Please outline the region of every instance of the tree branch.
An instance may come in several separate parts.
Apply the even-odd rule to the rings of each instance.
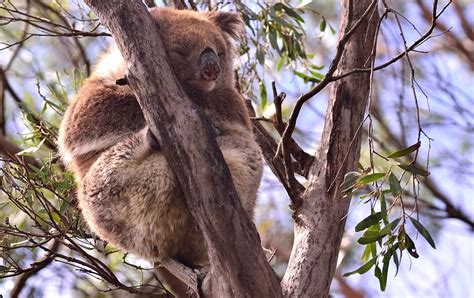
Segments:
[[[313,163],[308,187],[303,195],[303,204],[296,214],[294,244],[288,268],[281,283],[285,297],[327,297],[336,266],[338,251],[344,230],[345,219],[351,199],[344,198],[340,188],[342,177],[338,177],[339,170],[344,173],[354,170],[359,159],[361,136],[359,126],[363,120],[368,101],[370,80],[369,73],[353,75],[350,79],[337,80],[332,87],[321,141],[317,153],[318,159]],[[342,0],[341,20],[338,50],[332,72],[343,73],[348,70],[363,66],[374,57],[374,49],[377,25],[379,20],[376,1],[364,0]],[[300,107],[309,98],[305,97],[296,104]],[[287,127],[290,134],[295,117]],[[333,180],[336,187],[328,188]],[[298,113],[295,105],[294,116]]]
[[[24,273],[19,276],[15,281],[15,283],[10,293],[10,298],[17,298],[26,284],[27,280],[49,265],[54,260],[55,254],[58,250],[60,246],[60,243],[58,239],[53,239],[51,244],[48,250],[50,250],[41,259],[35,262],[30,265],[30,270],[28,270]]]

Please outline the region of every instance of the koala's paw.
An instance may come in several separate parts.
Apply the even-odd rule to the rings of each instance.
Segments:
[[[158,141],[153,134],[149,128],[147,131],[146,138],[149,145],[152,150],[158,151],[161,149],[159,144]]]

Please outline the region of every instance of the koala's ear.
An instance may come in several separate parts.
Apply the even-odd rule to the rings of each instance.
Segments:
[[[238,13],[231,12],[215,11],[210,12],[205,12],[207,18],[215,23],[226,33],[231,37],[236,40],[239,38],[244,31],[244,24],[241,15]]]

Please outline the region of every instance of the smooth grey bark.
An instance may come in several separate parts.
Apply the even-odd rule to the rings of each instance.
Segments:
[[[360,126],[366,110],[369,91],[370,73],[360,73],[335,82],[332,87],[325,120],[325,125],[316,160],[310,171],[309,185],[303,196],[303,205],[297,210],[294,231],[294,242],[289,264],[281,284],[285,297],[327,297],[332,279],[336,268],[337,259],[351,197],[344,198],[339,187],[345,173],[355,170],[360,155],[361,133]],[[368,68],[374,42],[376,29],[379,17],[375,7],[374,12],[369,14],[347,43],[340,62],[335,75],[357,68]],[[341,0],[341,17],[339,39],[356,23],[370,5],[373,0]]]
[[[101,21],[111,32],[128,66],[128,81],[138,99],[146,120],[153,134],[158,138],[166,159],[175,172],[186,198],[187,206],[203,232],[208,250],[210,262],[210,271],[205,281],[211,292],[203,293],[215,297],[239,297],[243,296],[262,297],[281,297],[281,289],[276,275],[270,267],[260,246],[260,240],[254,225],[246,215],[240,204],[228,169],[207,121],[198,108],[189,100],[179,84],[169,64],[156,25],[140,0],[117,0],[113,1],[85,0]]]

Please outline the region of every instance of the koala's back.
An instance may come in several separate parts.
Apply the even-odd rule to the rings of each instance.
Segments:
[[[98,153],[118,142],[131,133],[138,131],[145,126],[145,121],[140,107],[130,88],[105,83],[103,78],[93,76],[85,81],[79,92],[67,110],[60,129],[59,144],[61,154],[63,158],[70,167],[81,176],[85,173]]]

